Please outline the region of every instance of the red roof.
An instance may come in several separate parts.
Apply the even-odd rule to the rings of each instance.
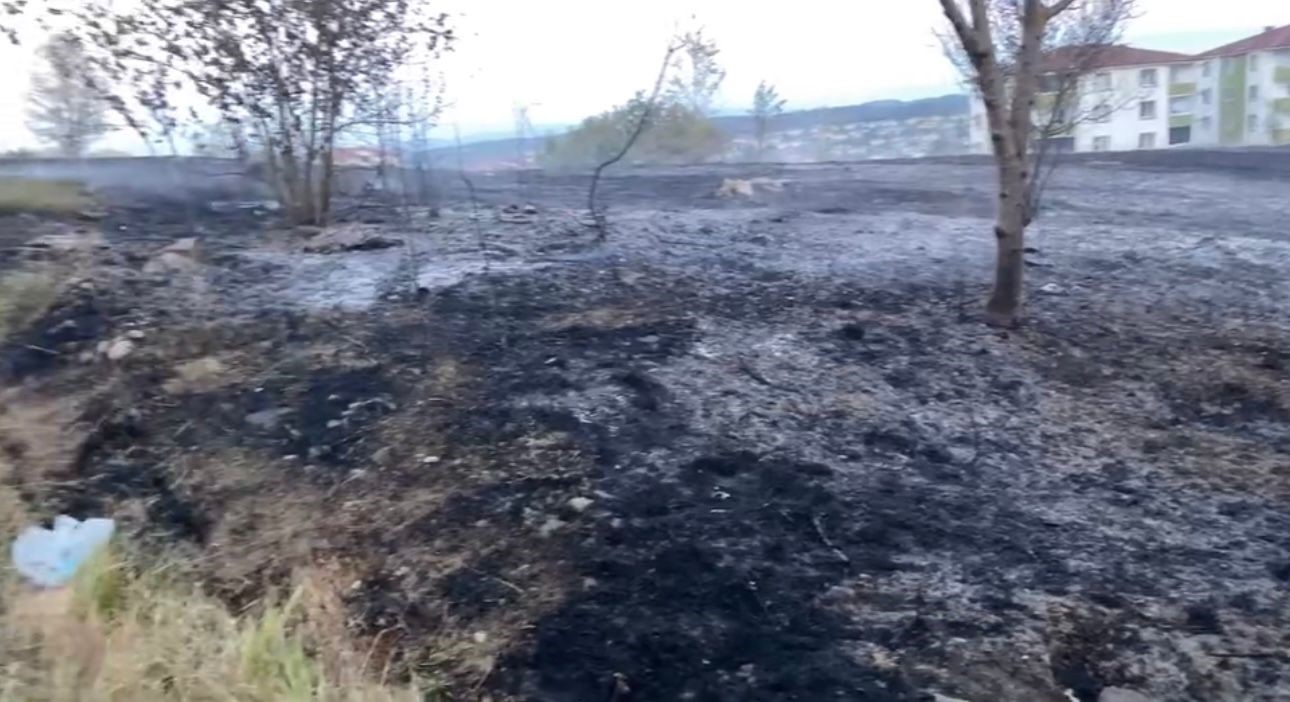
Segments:
[[[1125,45],[1109,45],[1105,46],[1068,46],[1055,49],[1044,56],[1041,67],[1044,72],[1054,72],[1073,69],[1086,70],[1176,63],[1194,61],[1193,57],[1185,54],[1161,51],[1142,49]]]
[[[1251,52],[1290,48],[1290,24],[1277,28],[1269,28],[1260,34],[1222,46],[1199,55],[1198,58],[1209,58],[1231,56],[1246,54]]]

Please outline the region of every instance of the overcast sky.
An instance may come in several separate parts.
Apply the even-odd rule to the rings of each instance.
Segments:
[[[937,0],[811,0],[740,2],[733,0],[543,0],[439,0],[453,14],[460,41],[442,63],[448,107],[444,125],[458,124],[464,133],[511,130],[515,105],[527,105],[534,124],[567,124],[616,104],[650,84],[669,35],[678,27],[703,26],[722,49],[721,60],[729,74],[717,102],[723,109],[744,110],[759,80],[773,82],[792,108],[850,104],[874,99],[927,97],[955,90],[955,80],[932,32],[943,24]],[[1268,25],[1290,24],[1290,0],[1139,0],[1143,15],[1130,27],[1129,42],[1143,47],[1197,52],[1251,34]],[[0,47],[0,78],[6,97],[0,105],[0,149],[32,143],[22,121],[31,47]]]

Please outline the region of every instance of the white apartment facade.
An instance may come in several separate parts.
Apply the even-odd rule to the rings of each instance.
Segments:
[[[1210,143],[1223,146],[1277,146],[1290,145],[1290,25],[1277,28],[1270,27],[1260,34],[1204,53],[1196,57],[1200,78],[1198,122],[1204,125],[1203,133],[1213,132]]]
[[[1078,103],[1067,110],[1071,126],[1051,138],[1057,148],[1081,152],[1114,151],[1202,146],[1261,146],[1290,144],[1290,26],[1286,26],[1195,56],[1118,46],[1107,47],[1099,53],[1099,62],[1081,78]],[[973,153],[990,153],[991,149],[983,102],[971,100],[970,148]],[[1037,121],[1043,123],[1056,95],[1041,91],[1037,96]]]

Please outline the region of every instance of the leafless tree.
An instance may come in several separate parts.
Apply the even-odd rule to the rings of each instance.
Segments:
[[[608,223],[597,199],[599,182],[604,171],[622,160],[630,151],[647,127],[658,105],[661,92],[674,56],[683,48],[683,44],[672,41],[668,46],[652,89],[647,99],[639,102],[639,111],[634,125],[618,151],[598,165],[593,172],[588,195],[588,207],[592,222],[597,231],[597,241],[604,241],[608,235]]]
[[[1015,326],[1020,320],[1024,299],[1024,264],[1025,232],[1034,217],[1051,162],[1053,136],[1069,127],[1071,106],[1079,104],[1081,80],[1114,41],[1133,12],[1134,0],[939,0],[951,28],[950,38],[963,67],[984,104],[997,171],[999,198],[996,222],[997,256],[994,288],[986,307],[988,323],[1000,326]],[[1037,111],[1041,78],[1057,83],[1046,86],[1044,92],[1055,96],[1052,103]]]
[[[754,95],[753,107],[750,113],[753,119],[756,154],[756,159],[760,161],[764,156],[766,140],[771,120],[778,115],[782,114],[786,101],[780,97],[775,87],[763,80],[759,84]]]
[[[97,47],[100,64],[127,87],[115,96],[122,113],[151,115],[172,135],[178,103],[201,97],[224,121],[242,128],[255,152],[263,156],[274,189],[290,217],[298,223],[324,224],[328,219],[336,169],[335,150],[348,131],[382,113],[371,100],[394,89],[413,63],[432,56],[454,37],[444,15],[431,13],[426,2],[409,0],[139,0],[118,12],[96,1],[77,11],[77,24],[86,44]]]
[[[669,99],[690,109],[696,113],[706,115],[710,111],[714,97],[726,77],[726,72],[718,62],[720,50],[714,41],[704,36],[704,30],[700,28],[681,35],[676,42],[680,50],[673,52],[671,61],[673,74],[668,83],[668,95]]]
[[[38,55],[44,65],[32,73],[28,98],[28,128],[41,140],[55,145],[62,157],[82,157],[94,141],[111,131],[107,105],[95,85],[98,80],[89,73],[93,70],[76,38],[58,33],[39,49]]]

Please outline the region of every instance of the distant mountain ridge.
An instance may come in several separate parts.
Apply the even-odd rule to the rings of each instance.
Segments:
[[[967,115],[969,111],[969,101],[967,95],[946,95],[938,97],[908,101],[892,100],[873,101],[856,105],[818,108],[786,112],[774,118],[769,126],[772,132],[859,123],[939,116],[956,116]],[[732,137],[752,135],[754,121],[750,114],[713,117],[713,121]]]
[[[966,95],[946,95],[938,97],[906,101],[894,100],[873,101],[855,105],[789,111],[775,117],[770,123],[770,133],[798,130],[815,130],[832,128],[842,125],[908,120],[930,117],[968,117],[970,101]],[[487,168],[515,166],[523,153],[532,156],[542,152],[547,134],[522,140],[514,138],[478,141],[461,145],[461,158],[469,168]],[[712,121],[732,139],[747,138],[753,134],[754,119],[745,113],[713,116]],[[430,149],[431,158],[452,162],[457,159],[457,146],[444,146]]]

